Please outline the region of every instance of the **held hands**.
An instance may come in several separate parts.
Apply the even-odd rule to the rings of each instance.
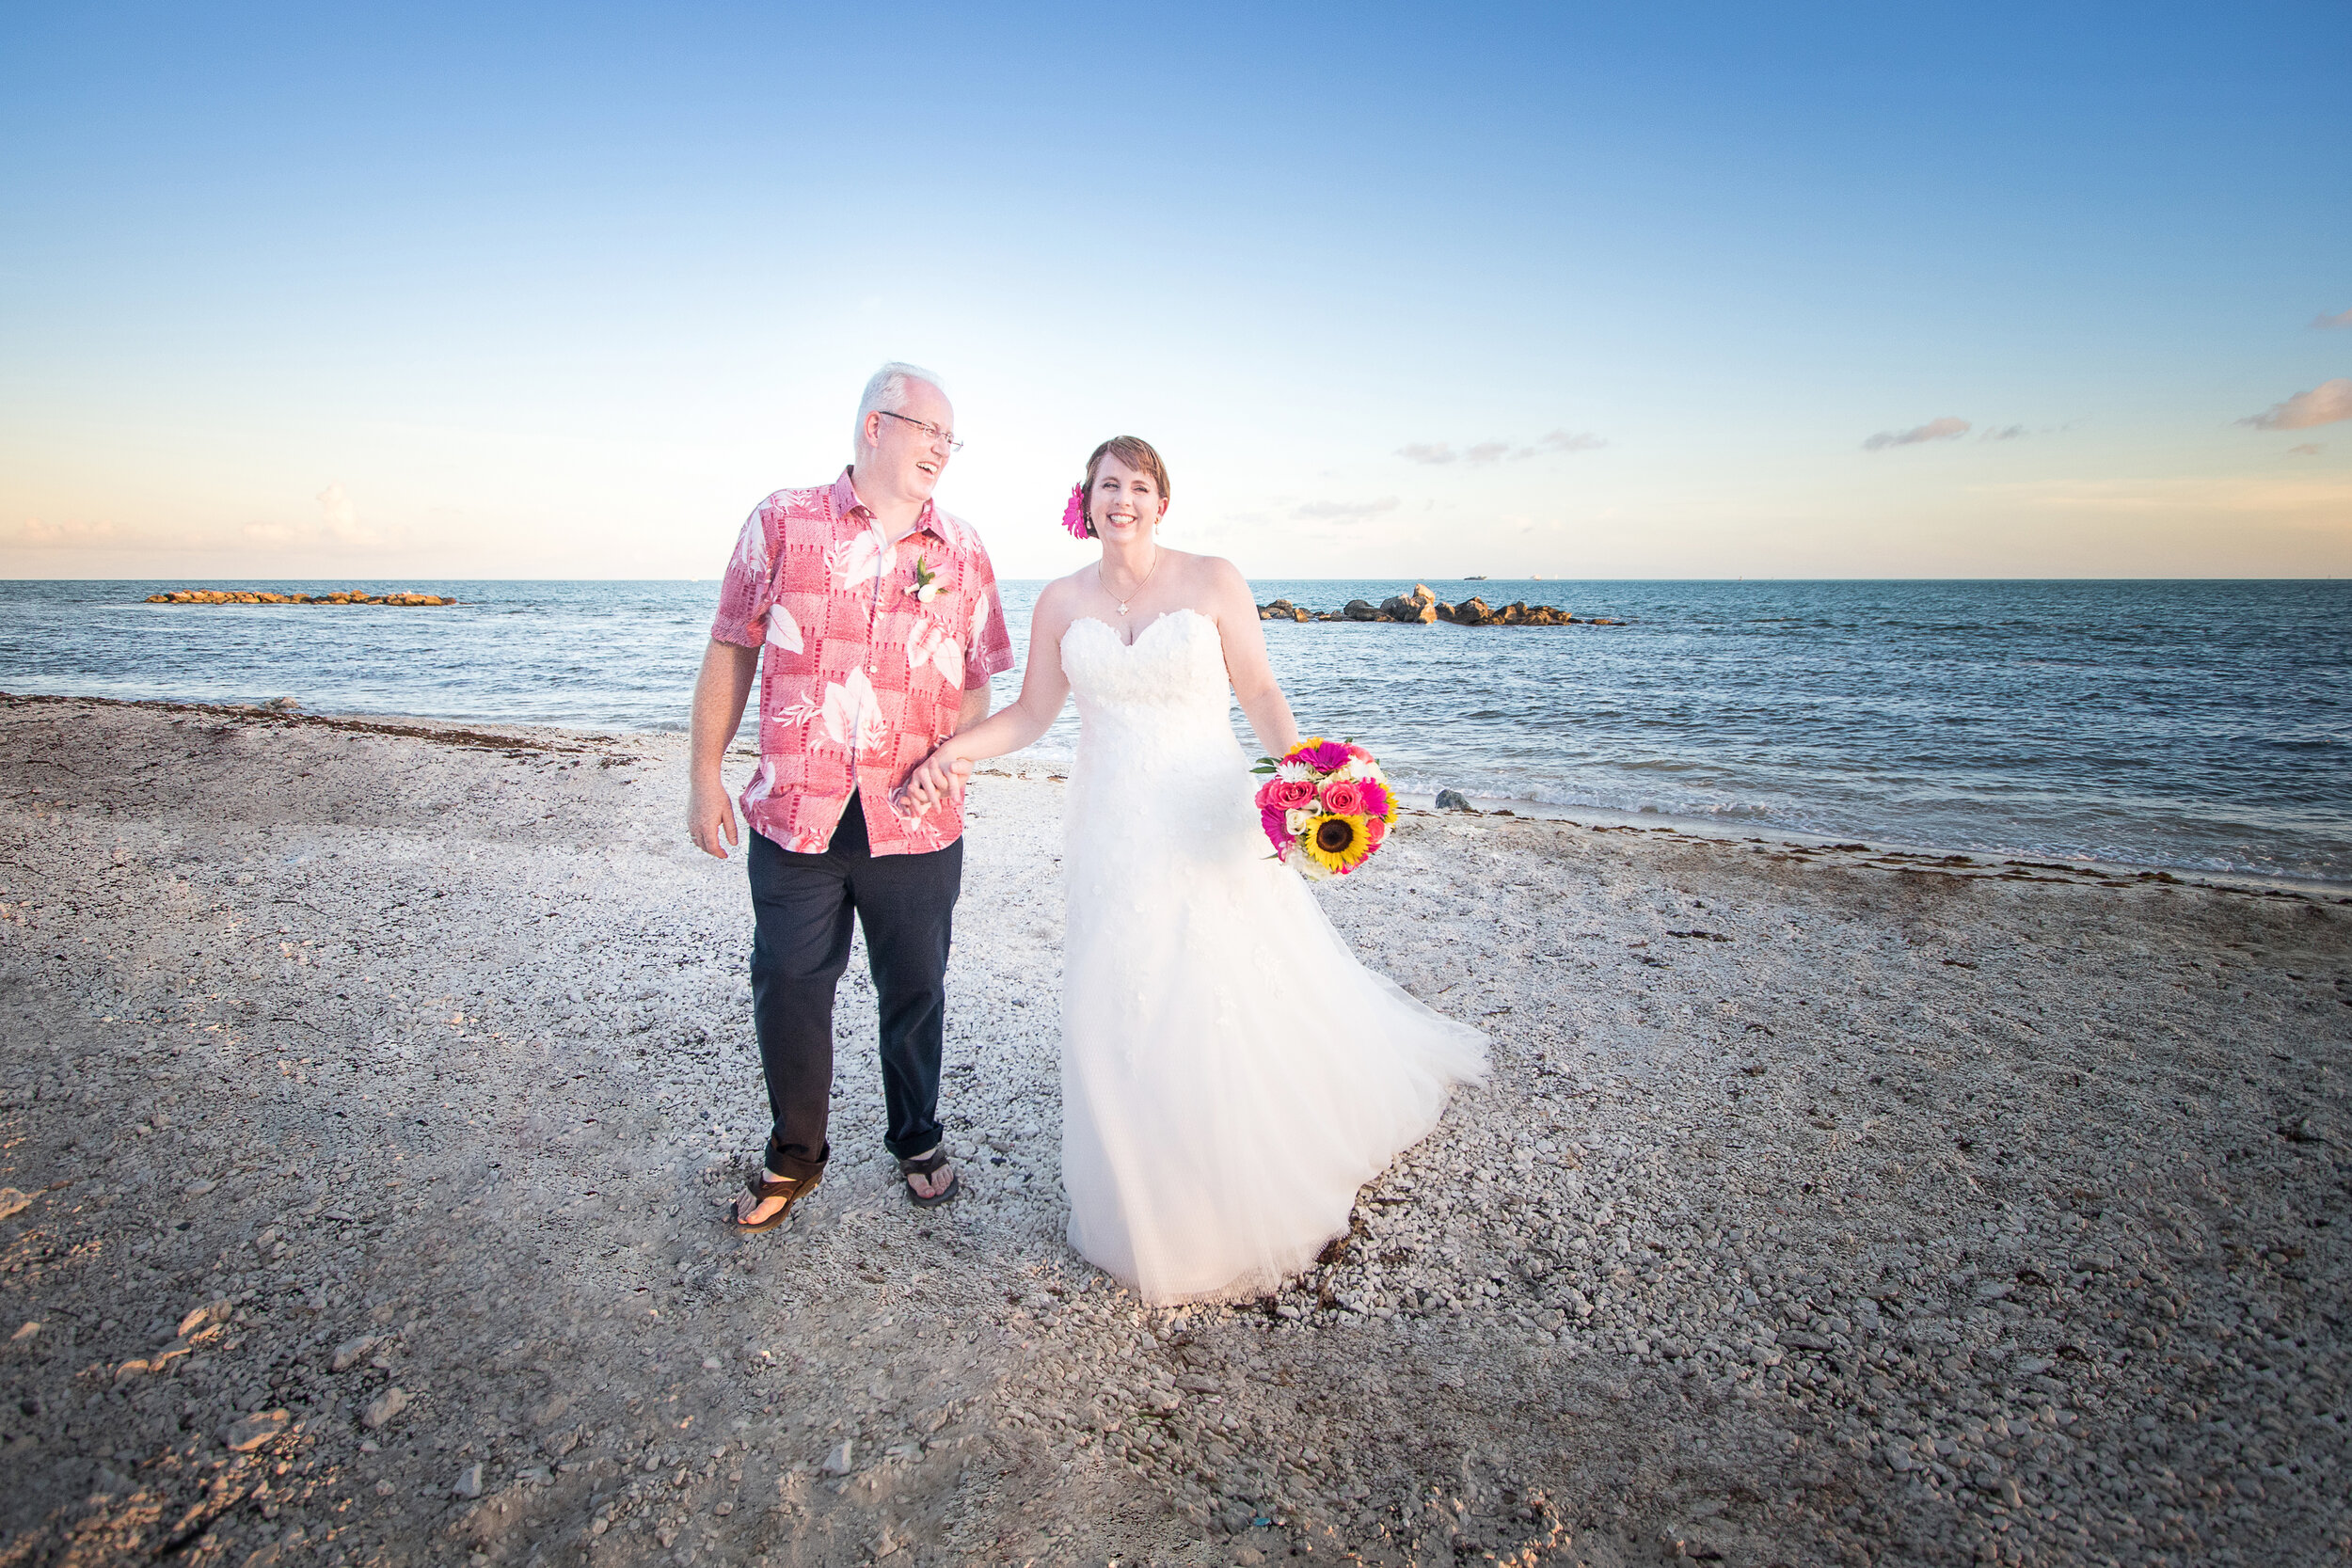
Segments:
[[[946,800],[960,797],[964,782],[972,772],[972,762],[960,757],[948,759],[944,747],[916,766],[902,787],[907,806],[920,816]]]
[[[690,836],[696,847],[707,854],[723,860],[728,858],[726,847],[739,843],[733,806],[722,782],[715,779],[706,783],[697,781],[690,785],[687,811]]]

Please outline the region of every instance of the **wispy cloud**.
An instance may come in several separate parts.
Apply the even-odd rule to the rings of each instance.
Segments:
[[[251,522],[244,525],[241,531],[246,544],[278,548],[335,546],[368,549],[392,543],[384,531],[362,524],[354,502],[339,483],[332,483],[314,498],[321,507],[317,522],[307,524],[286,521]]]
[[[2297,393],[2260,414],[2249,416],[2235,422],[2265,430],[2298,430],[2352,419],[2352,378],[2336,378],[2321,383],[2317,388]]]
[[[1514,447],[1509,441],[1488,440],[1456,451],[1449,442],[1411,443],[1397,450],[1396,455],[1414,462],[1435,467],[1459,462],[1471,466],[1485,466],[1506,460],[1518,461],[1600,449],[1608,443],[1597,436],[1561,429],[1549,433],[1528,445]]]
[[[1872,435],[1862,443],[1864,450],[1869,451],[1957,438],[1973,428],[1970,420],[1947,415],[1901,432],[1883,432]]]
[[[217,558],[226,575],[298,556],[313,559],[336,557],[380,562],[390,551],[447,549],[453,535],[445,530],[421,535],[403,525],[370,525],[359,516],[356,504],[338,483],[315,496],[315,515],[193,524],[158,517],[53,521],[31,515],[0,524],[0,551],[89,551],[114,555],[199,554]]]
[[[1376,500],[1359,502],[1323,501],[1304,503],[1295,509],[1294,515],[1301,520],[1349,522],[1361,522],[1378,515],[1396,510],[1400,504],[1398,497],[1389,496]]]
[[[2008,427],[1985,429],[1979,437],[1980,441],[2008,441],[2025,437],[2029,434],[2028,429],[2021,424],[2013,424]]]
[[[1571,453],[1603,448],[1609,443],[1597,436],[1561,429],[1547,434],[1530,447],[1521,449],[1513,454],[1514,458],[1522,459],[1545,455]]]
[[[2309,325],[2312,329],[2323,330],[2335,329],[2352,329],[2352,309],[2347,309],[2332,315],[2323,313],[2314,317]]]
[[[2296,445],[2286,449],[2286,455],[2304,456],[2313,456],[2318,454],[2325,449],[2322,443],[2306,442]]]
[[[52,523],[37,517],[26,517],[12,526],[0,525],[0,547],[43,548],[105,547],[121,542],[122,536],[112,521]]]

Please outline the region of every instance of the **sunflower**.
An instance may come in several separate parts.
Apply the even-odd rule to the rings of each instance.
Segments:
[[[1371,851],[1363,816],[1326,815],[1313,819],[1302,836],[1301,845],[1312,863],[1330,874],[1346,874],[1362,862]]]

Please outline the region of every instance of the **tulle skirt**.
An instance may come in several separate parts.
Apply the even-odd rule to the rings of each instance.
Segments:
[[[1261,1295],[1309,1266],[1330,1239],[1347,1231],[1357,1191],[1437,1124],[1453,1084],[1484,1076],[1486,1040],[1477,1031],[1441,1017],[1357,961],[1295,872],[1272,861],[1249,801],[1249,778],[1227,731],[1226,753],[1144,779],[1108,777],[1083,755],[1067,807],[1062,1173],[1071,1206],[1070,1244],[1152,1303]]]

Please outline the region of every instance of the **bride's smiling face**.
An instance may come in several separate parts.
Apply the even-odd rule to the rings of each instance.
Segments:
[[[1126,466],[1114,453],[1105,453],[1099,464],[1089,501],[1089,515],[1097,535],[1105,540],[1130,540],[1144,536],[1159,522],[1168,502],[1150,475]]]

